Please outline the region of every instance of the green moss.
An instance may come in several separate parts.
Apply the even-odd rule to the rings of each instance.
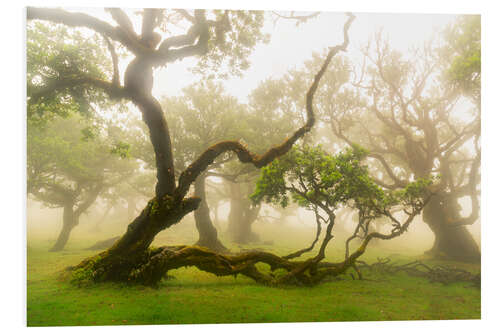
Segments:
[[[97,265],[102,259],[101,255],[97,255],[87,260],[86,266],[72,270],[71,274],[70,283],[76,285],[81,286],[88,285],[94,282],[95,274]]]
[[[152,218],[159,217],[163,217],[168,211],[172,209],[174,203],[174,199],[172,196],[166,195],[162,197],[160,201],[156,198],[151,199],[148,204],[149,210],[149,216],[154,217]]]

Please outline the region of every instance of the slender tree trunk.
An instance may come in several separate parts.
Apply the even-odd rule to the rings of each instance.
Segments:
[[[242,210],[243,210],[242,206],[241,197],[241,187],[239,183],[229,182],[230,192],[229,190],[230,196],[230,209],[228,217],[228,223],[227,232],[230,236],[233,241],[237,233],[238,223],[241,218],[243,214]]]
[[[55,252],[63,250],[70,236],[70,234],[74,227],[78,225],[78,216],[76,216],[73,210],[73,202],[69,202],[64,205],[63,210],[63,225],[56,242],[50,250],[51,252]]]
[[[230,182],[230,189],[231,198],[230,202],[231,206],[228,218],[228,232],[234,242],[241,244],[246,244],[250,242],[255,242],[259,240],[259,236],[251,230],[252,225],[258,216],[260,210],[260,206],[253,207],[249,198],[248,197],[249,193],[242,193],[241,184]]]
[[[427,253],[439,258],[449,259],[466,262],[480,262],[481,255],[479,247],[468,230],[465,226],[453,226],[453,216],[458,216],[458,212],[456,207],[451,207],[444,203],[441,196],[437,195],[425,206],[423,214],[424,222],[428,224],[435,236],[433,247]]]
[[[207,204],[206,197],[205,183],[206,175],[200,175],[196,180],[194,185],[195,189],[195,196],[201,199],[200,205],[194,212],[195,221],[199,236],[199,239],[196,244],[197,245],[206,247],[215,251],[225,252],[229,250],[222,244],[218,238],[218,234],[216,229],[213,225],[210,216],[210,212]]]

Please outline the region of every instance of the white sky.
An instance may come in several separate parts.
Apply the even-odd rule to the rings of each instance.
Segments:
[[[269,14],[264,30],[271,34],[271,41],[267,44],[259,44],[250,57],[251,65],[250,69],[245,72],[243,78],[232,78],[226,82],[226,87],[229,93],[244,101],[247,95],[262,81],[272,76],[279,77],[292,68],[300,66],[307,60],[311,58],[313,52],[319,52],[330,46],[336,45],[343,41],[343,27],[346,17],[344,13],[324,12],[318,17],[296,27],[294,20],[280,20],[275,24]],[[428,40],[437,31],[441,30],[454,19],[455,15],[435,14],[381,14],[355,13],[357,18],[353,23],[349,32],[351,42],[345,55],[359,60],[359,48],[363,45],[373,36],[374,32],[382,28],[394,48],[404,52],[410,47],[419,45]],[[199,79],[189,72],[188,68],[195,63],[195,59],[187,59],[169,65],[165,68],[157,71],[153,93],[158,96],[163,94],[172,95],[178,95],[183,87],[195,82]]]

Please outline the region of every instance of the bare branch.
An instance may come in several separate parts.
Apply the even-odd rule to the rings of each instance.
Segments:
[[[278,19],[294,20],[297,21],[297,25],[304,23],[308,20],[316,17],[320,15],[322,13],[320,12],[314,12],[308,15],[295,15],[295,12],[293,11],[288,15],[283,15],[276,11],[272,11],[273,14],[277,16]],[[275,22],[276,23],[277,19]]]
[[[242,163],[250,163],[259,168],[271,163],[274,159],[287,153],[296,141],[310,131],[315,121],[312,102],[320,80],[325,72],[334,55],[341,51],[345,51],[349,41],[348,34],[348,30],[355,17],[349,13],[347,21],[344,26],[344,43],[331,48],[321,68],[315,77],[313,82],[306,95],[306,102],[307,120],[305,125],[300,128],[289,138],[280,145],[274,146],[260,156],[251,152],[245,146],[239,142],[233,141],[223,141],[212,146],[200,155],[180,176],[175,197],[179,199],[183,198],[198,175],[202,173],[219,155],[230,151],[234,152]]]
[[[321,220],[319,216],[319,214],[316,207],[315,207],[314,211],[316,219],[316,234],[315,238],[310,246],[306,248],[297,251],[282,257],[284,259],[293,259],[298,257],[307,252],[311,251],[314,247],[318,240],[321,232]]]
[[[112,17],[119,26],[122,29],[133,38],[138,39],[137,33],[135,31],[133,27],[133,25],[130,19],[121,8],[106,8],[105,10],[110,13]]]
[[[118,63],[118,59],[114,46],[107,36],[103,36],[106,42],[112,58],[113,68],[113,70],[112,85],[118,88],[120,85],[120,80]]]
[[[204,10],[195,10],[194,15],[195,22],[185,35],[173,36],[163,41],[160,45],[154,57],[156,66],[160,66],[166,63],[181,59],[189,56],[198,55],[202,55],[208,51],[209,29]],[[171,47],[181,47],[177,49],[171,49]],[[192,44],[197,40],[196,44]]]

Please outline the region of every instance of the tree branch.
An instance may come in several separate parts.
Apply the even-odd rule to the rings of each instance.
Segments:
[[[280,145],[274,146],[261,155],[250,152],[244,145],[239,142],[233,141],[226,141],[220,142],[210,147],[197,158],[180,176],[178,186],[175,192],[175,196],[178,200],[183,198],[198,175],[202,173],[218,156],[226,152],[234,151],[241,163],[252,163],[256,168],[261,168],[272,162],[274,159],[287,153],[296,141],[310,131],[315,122],[312,101],[320,80],[325,72],[334,55],[341,51],[345,51],[349,41],[348,34],[348,30],[355,17],[348,12],[348,19],[344,26],[344,43],[331,48],[321,68],[315,77],[313,82],[306,95],[306,102],[307,120],[305,125],[300,128],[289,138]]]
[[[72,79],[65,78],[54,80],[41,87],[33,87],[29,97],[29,103],[37,103],[41,99],[46,96],[57,91],[72,87],[89,85],[103,90],[112,98],[124,98],[128,96],[128,94],[123,87],[117,86],[111,82],[91,77],[85,77],[81,77]]]
[[[151,54],[151,50],[143,46],[139,41],[139,40],[121,27],[114,27],[108,23],[86,14],[80,13],[72,13],[61,9],[27,7],[27,20],[31,20],[36,19],[54,22],[64,24],[71,27],[85,27],[107,36],[112,39],[120,42],[135,54]]]
[[[118,59],[114,46],[107,36],[103,35],[105,36],[103,36],[106,42],[111,55],[113,66],[113,73],[112,80],[111,84],[116,88],[118,89],[120,86],[120,79],[118,63]]]

